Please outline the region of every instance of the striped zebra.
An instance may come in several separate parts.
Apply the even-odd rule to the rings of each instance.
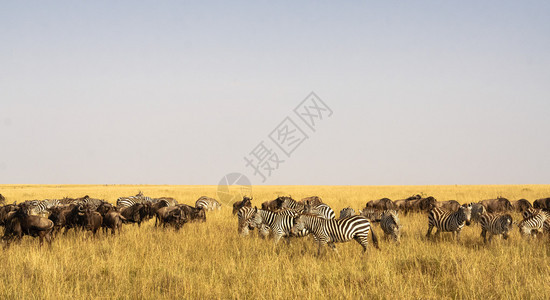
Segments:
[[[79,199],[77,203],[80,203],[87,207],[91,208],[93,210],[97,210],[98,207],[104,203],[104,201],[99,199],[91,198],[87,195],[84,197]]]
[[[333,219],[326,219],[313,215],[306,214],[294,218],[294,225],[291,230],[291,233],[298,233],[306,230],[312,233],[319,246],[318,251],[318,255],[320,255],[324,245],[327,245],[337,252],[336,247],[334,244],[338,242],[346,242],[355,239],[363,247],[363,251],[366,252],[368,243],[368,235],[371,233],[373,244],[379,250],[378,241],[373,231],[371,232],[371,225],[368,219],[362,216],[353,216],[346,218],[337,220]]]
[[[239,209],[237,213],[238,221],[238,231],[239,235],[243,236],[247,236],[250,230],[252,230],[256,227],[251,223],[251,219],[255,212],[255,208],[245,206]],[[268,225],[262,224],[258,229],[258,233],[262,238],[266,238],[270,234],[270,230]]]
[[[479,222],[481,226],[482,230],[481,235],[483,237],[484,243],[488,243],[487,242],[486,234],[489,233],[489,241],[490,243],[494,235],[502,236],[504,239],[508,239],[510,231],[512,230],[513,220],[510,214],[506,214],[504,215],[496,213],[483,213],[479,218]]]
[[[538,209],[531,208],[523,213],[524,218],[518,225],[520,233],[522,237],[526,237],[532,235],[536,235],[544,232],[545,223],[548,218],[548,213]]]
[[[291,210],[283,210],[277,213],[266,210],[259,210],[256,208],[254,208],[254,213],[250,221],[255,227],[259,228],[263,225],[267,225],[273,234],[274,242],[276,245],[282,237],[287,237],[287,242],[290,243],[291,231],[293,225],[293,221],[297,216],[296,212]],[[293,231],[292,236],[301,237],[306,236],[310,231],[304,230]]]
[[[326,219],[335,219],[335,214],[333,210],[328,205],[324,204],[320,204],[316,206],[306,206],[305,211],[312,214],[318,215]]]
[[[281,205],[282,208],[287,208],[292,209],[301,210],[305,209],[306,205],[302,202],[295,201],[295,200],[290,197],[280,197],[277,199],[282,199],[283,201]]]
[[[426,237],[430,239],[431,232],[434,227],[436,227],[437,231],[435,234],[436,238],[442,232],[456,232],[456,236],[457,242],[460,238],[460,233],[465,224],[469,226],[471,219],[471,214],[472,204],[465,204],[460,207],[458,211],[452,212],[441,209],[436,207],[431,210],[428,215],[429,225]]]
[[[140,191],[139,193],[134,196],[125,197],[121,197],[117,199],[116,205],[118,209],[122,211],[123,210],[136,204],[137,203],[141,203],[148,202],[152,203],[153,199],[149,197],[144,196],[142,192]]]
[[[384,233],[386,239],[391,236],[395,242],[398,243],[400,242],[400,231],[401,227],[400,222],[397,211],[393,210],[387,210],[383,212],[380,221],[380,226]]]
[[[205,210],[206,211],[211,211],[215,209],[219,210],[220,208],[221,210],[221,204],[216,200],[212,198],[206,196],[202,196],[196,201],[195,206],[197,208],[201,208]]]
[[[57,199],[46,199],[44,200],[29,200],[22,203],[22,205],[24,208],[25,213],[29,214],[30,215],[44,215],[49,214],[49,209],[56,206],[60,205],[60,201]]]
[[[351,216],[355,215],[355,212],[353,208],[349,207],[345,208],[340,211],[339,219],[342,219]]]

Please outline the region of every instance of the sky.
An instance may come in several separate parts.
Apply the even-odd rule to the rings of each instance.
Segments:
[[[550,3],[546,1],[416,1],[412,2],[246,1],[87,1],[2,1],[0,12],[0,184],[217,184],[227,173],[242,173],[253,184],[286,185],[421,185],[444,184],[549,184],[550,150]],[[312,91],[327,109],[314,116],[315,125],[312,129],[293,110],[308,107]],[[283,151],[286,146],[293,148],[289,155]]]

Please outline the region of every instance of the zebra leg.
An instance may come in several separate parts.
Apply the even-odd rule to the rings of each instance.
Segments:
[[[439,239],[440,233],[441,233],[441,229],[436,228],[436,231],[434,235],[434,239]]]
[[[481,236],[482,238],[483,236],[483,239],[484,243],[487,243],[486,235],[487,231],[484,229],[482,229]]]
[[[460,234],[461,230],[457,230],[456,233],[456,240],[457,242],[460,241]]]
[[[434,226],[433,225],[429,225],[428,231],[427,232],[426,237],[429,239]]]
[[[362,246],[363,250],[363,252],[366,252],[367,250],[368,240],[368,236],[364,238],[359,236],[356,236],[354,239]],[[387,237],[386,234],[385,237]]]

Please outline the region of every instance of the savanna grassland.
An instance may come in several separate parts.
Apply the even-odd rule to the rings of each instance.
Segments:
[[[223,203],[222,211],[207,212],[207,222],[187,224],[180,230],[155,228],[153,219],[140,228],[135,225],[125,225],[120,236],[101,235],[94,239],[89,232],[81,233],[70,232],[55,239],[51,247],[38,247],[38,240],[25,237],[22,242],[1,250],[0,299],[104,298],[131,299],[186,298],[233,298],[237,299],[308,298],[438,299],[445,298],[490,299],[541,299],[550,297],[549,244],[547,240],[522,240],[516,227],[509,240],[495,239],[491,245],[483,245],[478,224],[463,229],[461,243],[455,242],[449,234],[443,234],[440,241],[426,241],[427,216],[419,214],[400,217],[403,227],[402,240],[399,246],[383,239],[383,233],[377,225],[373,228],[380,242],[381,252],[370,245],[366,255],[355,241],[338,245],[339,255],[328,250],[323,257],[316,257],[317,247],[311,238],[293,239],[291,245],[281,242],[275,247],[271,241],[258,238],[255,232],[244,238],[237,236],[237,218],[231,214],[230,204]],[[369,200],[385,197],[395,200],[419,193],[433,196],[440,200],[454,199],[464,203],[503,196],[513,200],[524,198],[531,200],[550,196],[550,185],[513,185],[505,186],[253,186],[254,205],[281,195],[291,195],[295,200],[317,194],[338,213],[344,207],[351,206],[357,211]],[[134,195],[140,190],[147,196],[155,197],[166,196],[175,198],[181,203],[193,204],[200,195],[216,197],[216,186],[40,185],[0,185],[0,193],[10,202],[37,199],[90,196],[114,203],[118,197]],[[520,214],[513,214],[515,221]]]

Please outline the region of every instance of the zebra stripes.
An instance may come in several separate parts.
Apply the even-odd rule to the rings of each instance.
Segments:
[[[491,241],[494,235],[502,236],[505,239],[507,239],[512,229],[513,220],[509,213],[504,215],[500,214],[485,213],[480,216],[479,221],[482,229],[481,236],[483,237],[484,243],[488,243],[487,242],[486,234],[489,233],[489,242]]]
[[[397,243],[399,243],[400,237],[400,227],[401,227],[397,211],[393,210],[387,210],[382,214],[380,222],[380,226],[383,231],[386,238],[391,237]]]
[[[291,234],[291,230],[293,226],[293,219],[298,216],[295,211],[289,210],[283,210],[277,213],[265,210],[259,210],[256,208],[254,208],[254,214],[251,219],[254,226],[259,228],[263,224],[269,226],[273,235],[275,245],[282,237],[286,237],[288,242]],[[310,233],[306,230],[299,230],[293,232],[292,236],[301,237],[305,236]]]
[[[221,209],[221,204],[216,200],[212,198],[204,196],[202,196],[196,201],[195,206],[197,208],[201,208],[207,211],[211,211],[215,209]]]
[[[435,234],[436,238],[442,232],[456,232],[456,238],[458,242],[460,236],[460,232],[465,224],[470,226],[472,204],[468,204],[460,207],[458,211],[452,212],[447,211],[440,208],[434,208],[429,212],[428,219],[429,220],[428,229],[426,236],[428,238],[430,237],[432,229],[435,227],[437,228],[437,232]]]
[[[149,197],[144,196],[142,192],[140,191],[139,193],[134,196],[126,197],[121,197],[117,199],[116,206],[121,210],[132,206],[136,204],[137,203],[141,203],[148,202],[153,203],[153,199]]]
[[[305,215],[300,215],[294,219],[294,225],[291,230],[292,234],[297,233],[307,230],[312,233],[319,245],[318,251],[318,255],[320,255],[324,245],[327,245],[334,250],[336,250],[334,243],[351,241],[351,239],[355,239],[363,247],[363,251],[366,252],[368,243],[368,239],[369,233],[371,233],[374,246],[378,249],[378,241],[375,235],[371,230],[371,226],[369,220],[362,216],[353,216],[339,220],[331,219],[326,219],[316,216],[307,214]]]
[[[548,218],[548,213],[538,209],[531,208],[523,213],[524,218],[518,225],[520,233],[524,238],[531,235],[535,235],[535,236],[539,233],[543,233],[544,231],[545,224]],[[546,228],[550,227],[547,224]]]
[[[48,209],[49,209],[58,205],[60,205],[60,201],[57,199],[46,199],[44,200],[29,200],[22,203],[25,208],[25,213],[29,214],[30,215],[37,215],[48,214]]]
[[[328,205],[324,204],[320,204],[314,207],[310,206],[306,206],[306,211],[312,214],[318,215],[326,219],[335,219],[335,214],[334,212]]]

